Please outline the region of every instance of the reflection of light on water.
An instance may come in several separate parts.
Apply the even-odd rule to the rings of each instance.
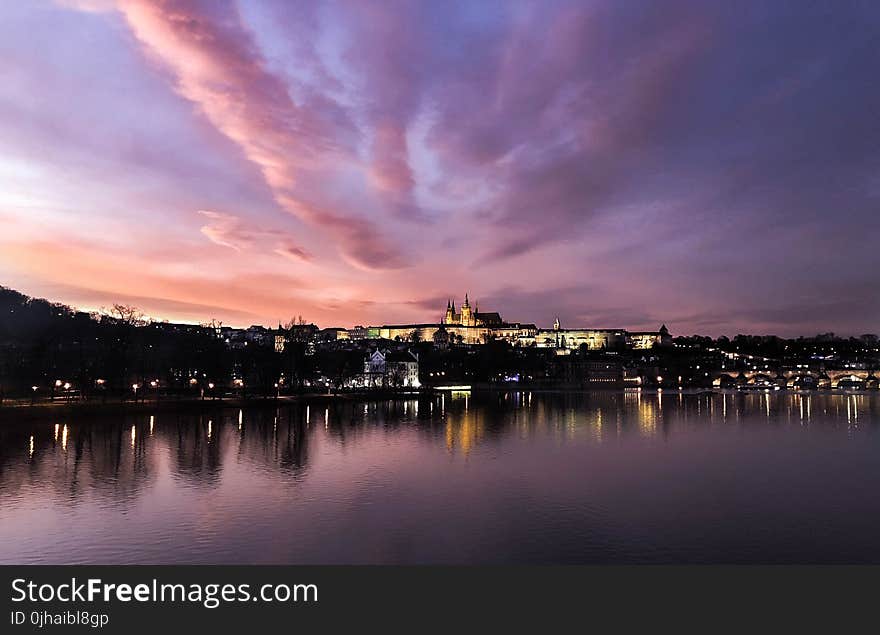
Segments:
[[[602,409],[598,408],[596,416],[592,423],[592,427],[593,437],[596,442],[601,444],[603,440],[603,416]]]
[[[152,436],[154,428],[154,416],[151,415],[150,420],[149,434]]]
[[[647,437],[652,437],[656,434],[657,422],[657,412],[655,412],[653,401],[646,400],[643,402],[639,398],[638,421],[640,435]],[[659,410],[662,398],[658,393],[658,410]]]
[[[62,431],[62,446],[63,450],[66,450],[67,448],[68,432],[68,428],[67,424],[64,424]]]
[[[363,412],[366,417],[368,414],[368,404],[365,403],[364,405]]]
[[[307,425],[307,427],[310,421],[310,407],[307,405],[305,413],[305,420]]]
[[[212,436],[212,420],[208,419],[207,430],[207,438],[210,440]]]
[[[858,414],[857,399],[855,395],[851,395],[846,397],[847,413],[847,420],[850,425],[858,425]]]
[[[54,426],[54,441],[56,442],[58,441],[59,431],[60,426],[56,423]]]
[[[136,433],[136,429],[134,425],[132,425],[131,428],[130,432],[131,446],[133,448],[135,447]]]
[[[241,430],[243,425],[243,410],[240,409],[239,413],[238,414],[238,429]]]
[[[561,420],[563,426],[563,433],[566,438],[573,438],[578,425],[578,416],[573,407],[565,413],[565,416],[556,421],[557,427],[558,428]]]
[[[460,417],[450,416],[447,420],[445,428],[447,450],[451,451],[457,446],[466,457],[476,445],[483,433],[483,424],[482,420],[478,414],[463,413]]]
[[[29,439],[29,458],[33,457],[34,451],[34,437],[32,434]]]
[[[324,424],[326,430],[327,429],[329,425],[329,407],[325,409],[324,420]]]
[[[801,421],[809,422],[811,417],[811,396],[807,394],[806,398],[803,394],[798,394],[797,396],[799,404],[799,410]]]

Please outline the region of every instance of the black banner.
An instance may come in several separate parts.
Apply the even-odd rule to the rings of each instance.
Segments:
[[[430,628],[471,628],[485,619],[495,628],[529,626],[562,631],[562,624],[579,625],[577,630],[603,624],[617,628],[643,626],[664,627],[688,625],[714,630],[718,627],[767,628],[774,626],[788,629],[797,623],[838,629],[868,615],[880,567],[305,567],[204,567],[136,566],[27,567],[1,567],[4,590],[3,633],[84,630],[126,633],[209,629],[218,632],[237,632],[257,628],[259,633],[269,627],[403,629],[416,632]]]

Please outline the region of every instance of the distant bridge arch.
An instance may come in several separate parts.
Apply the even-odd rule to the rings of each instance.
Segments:
[[[880,371],[853,369],[836,369],[819,372],[794,370],[783,371],[779,376],[764,370],[734,371],[720,371],[716,376],[716,381],[723,376],[727,376],[735,383],[741,383],[744,377],[747,384],[753,384],[775,378],[784,378],[786,387],[804,386],[810,384],[820,387],[833,387],[876,388],[880,387]]]

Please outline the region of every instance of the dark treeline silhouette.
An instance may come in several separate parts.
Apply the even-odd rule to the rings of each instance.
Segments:
[[[31,395],[40,399],[64,396],[71,398],[106,399],[110,397],[149,398],[165,394],[215,396],[215,392],[235,385],[234,378],[241,378],[242,391],[269,394],[280,376],[285,360],[263,347],[246,347],[242,350],[232,350],[217,334],[217,325],[187,325],[149,321],[134,307],[117,305],[97,313],[80,312],[63,305],[29,297],[7,288],[0,288],[0,389],[7,396]]]

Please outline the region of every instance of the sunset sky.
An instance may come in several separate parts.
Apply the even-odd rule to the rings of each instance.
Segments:
[[[664,321],[674,334],[753,332],[798,335],[830,330],[847,335],[880,331],[880,6],[872,2],[505,2],[283,1],[38,0],[0,5],[0,285],[88,309],[124,301],[159,319],[273,324],[299,314],[325,327],[440,320],[449,296],[461,303],[464,293],[505,318],[548,326],[558,314],[564,326],[656,328]]]

